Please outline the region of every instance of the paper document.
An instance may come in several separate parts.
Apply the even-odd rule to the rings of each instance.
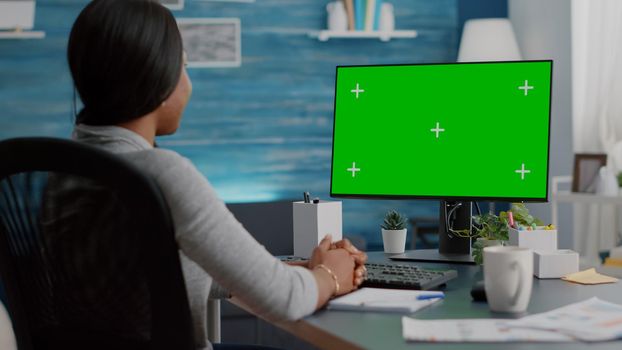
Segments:
[[[622,338],[622,305],[606,302],[595,297],[582,302],[573,304],[547,312],[528,316],[514,322],[513,326],[519,326],[534,329],[551,330],[569,335],[581,341],[606,341]]]
[[[412,313],[416,311],[439,301],[444,297],[444,293],[436,291],[401,290],[395,289],[369,288],[362,288],[362,289],[332,300],[328,304],[327,309],[338,310],[382,311],[385,312],[401,312]]]
[[[443,320],[419,320],[408,317],[402,317],[402,328],[403,338],[408,341],[431,342],[569,342],[575,340],[565,335],[548,331],[534,330],[522,328],[513,328],[508,324],[508,320],[500,319],[465,319]]]
[[[402,331],[404,339],[410,341],[435,342],[559,342],[582,341],[592,342],[622,339],[622,305],[614,304],[594,297],[585,301],[573,304],[550,311],[525,317],[517,320],[513,319],[464,319],[442,320],[419,320],[407,317],[402,317]]]

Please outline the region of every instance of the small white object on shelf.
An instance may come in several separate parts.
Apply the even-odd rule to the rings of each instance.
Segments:
[[[395,31],[395,23],[394,8],[391,3],[382,3],[381,7],[379,25],[379,29],[382,31]]]
[[[343,1],[335,1],[327,4],[326,8],[327,10],[327,28],[330,30],[347,30],[348,22],[346,10]]]
[[[338,31],[322,30],[320,31],[313,31],[308,33],[309,37],[316,38],[320,41],[327,41],[331,39],[356,38],[361,39],[365,38],[378,39],[385,42],[395,38],[408,38],[412,39],[417,37],[417,31],[413,30],[378,31]]]

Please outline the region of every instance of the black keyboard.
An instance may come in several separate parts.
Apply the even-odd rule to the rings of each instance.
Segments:
[[[457,272],[454,270],[438,270],[424,269],[416,265],[385,263],[369,263],[364,264],[367,270],[367,276],[361,287],[372,287],[381,288],[404,289],[428,290],[440,287],[450,280],[457,277]],[[287,256],[278,257],[283,261],[299,261],[306,260],[299,257]]]
[[[457,272],[454,270],[436,270],[424,269],[415,265],[384,263],[366,263],[367,273],[367,279],[363,282],[362,287],[390,288],[399,289],[408,289],[425,290],[434,289],[440,287],[450,280],[457,277]]]

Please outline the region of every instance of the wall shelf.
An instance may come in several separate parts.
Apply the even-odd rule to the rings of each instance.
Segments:
[[[406,30],[384,31],[338,31],[322,30],[320,31],[313,31],[308,33],[308,36],[323,42],[332,39],[378,39],[384,42],[386,42],[392,39],[397,38],[411,39],[417,37],[417,30]]]
[[[41,39],[45,38],[46,35],[44,31],[0,31],[0,39]]]

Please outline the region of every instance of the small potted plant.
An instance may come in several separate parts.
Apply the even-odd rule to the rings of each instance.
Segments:
[[[499,216],[489,213],[478,215],[473,217],[474,224],[474,229],[476,241],[473,245],[472,254],[475,262],[481,265],[483,262],[483,248],[490,246],[503,245],[508,239],[508,229],[507,218],[502,217],[503,211]]]
[[[407,233],[406,224],[406,217],[394,210],[390,210],[385,216],[382,226],[381,224],[384,249],[385,253],[397,254],[405,252],[406,237]]]
[[[490,213],[479,215],[473,217],[474,224],[474,236],[476,240],[473,246],[472,253],[475,262],[478,264],[483,264],[483,248],[496,245],[503,245],[509,238],[509,217],[508,212],[501,211],[498,216]],[[529,211],[523,203],[513,203],[511,210],[513,215],[513,219],[516,224],[528,226],[537,225],[542,225],[542,221],[529,214]]]

